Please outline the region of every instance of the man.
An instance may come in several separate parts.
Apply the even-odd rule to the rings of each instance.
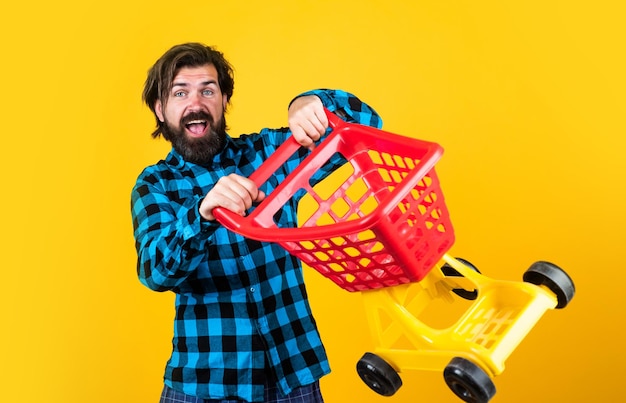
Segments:
[[[350,121],[380,127],[382,122],[373,110],[354,96],[339,90],[313,90],[295,98],[288,108],[289,128],[269,129],[236,138],[229,137],[224,115],[232,97],[234,85],[232,68],[220,52],[198,42],[173,46],[149,70],[143,93],[143,100],[155,115],[157,127],[152,136],[162,136],[173,145],[166,159],[146,168],[139,176],[132,191],[131,207],[138,259],[138,277],[143,284],[155,291],[171,291],[176,294],[173,351],[166,367],[161,402],[322,402],[318,380],[331,370],[308,302],[300,262],[276,244],[254,241],[228,231],[215,220],[212,211],[219,206],[243,215],[277,186],[327,132],[328,123],[323,106]],[[297,153],[259,189],[247,177],[291,135],[304,147]],[[279,220],[288,223],[296,223],[296,205],[294,200],[284,207]]]

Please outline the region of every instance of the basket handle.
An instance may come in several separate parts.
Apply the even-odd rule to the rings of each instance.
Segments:
[[[290,136],[284,143],[277,148],[275,152],[266,159],[257,170],[252,173],[249,177],[258,188],[267,181],[271,175],[273,175],[301,146],[293,136]],[[263,240],[267,238],[268,234],[265,228],[250,225],[246,225],[247,219],[222,207],[217,207],[212,210],[212,214],[218,222],[230,230],[242,234],[251,238]],[[324,108],[328,120],[329,126],[333,130],[346,123],[335,114]]]
[[[276,151],[266,159],[260,167],[250,175],[249,179],[251,180],[259,187],[268,180],[270,176],[280,168],[301,146],[292,135],[282,145],[278,147]],[[328,119],[329,126],[332,130],[338,127],[345,122],[344,121],[325,107],[324,110]]]

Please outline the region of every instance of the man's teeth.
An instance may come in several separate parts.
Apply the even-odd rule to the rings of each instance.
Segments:
[[[204,124],[207,122],[204,120],[195,120],[191,121],[187,123],[188,125],[193,124]]]

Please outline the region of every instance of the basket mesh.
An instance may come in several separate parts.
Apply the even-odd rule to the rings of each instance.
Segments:
[[[369,228],[329,238],[282,242],[281,245],[320,273],[348,291],[360,291],[397,285],[420,280],[432,269],[454,242],[454,235],[439,183],[434,168],[427,172],[411,190],[389,211],[381,213],[380,206],[422,161],[395,153],[369,150],[352,155],[344,166],[316,186],[305,186],[306,194],[300,201],[301,227],[323,226],[362,218],[372,214],[380,214],[380,218]]]

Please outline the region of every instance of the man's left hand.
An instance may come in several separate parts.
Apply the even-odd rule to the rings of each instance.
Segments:
[[[315,143],[325,132],[329,124],[321,100],[316,95],[309,95],[296,98],[289,107],[288,114],[288,121],[291,132],[298,143],[310,149],[315,148]]]

